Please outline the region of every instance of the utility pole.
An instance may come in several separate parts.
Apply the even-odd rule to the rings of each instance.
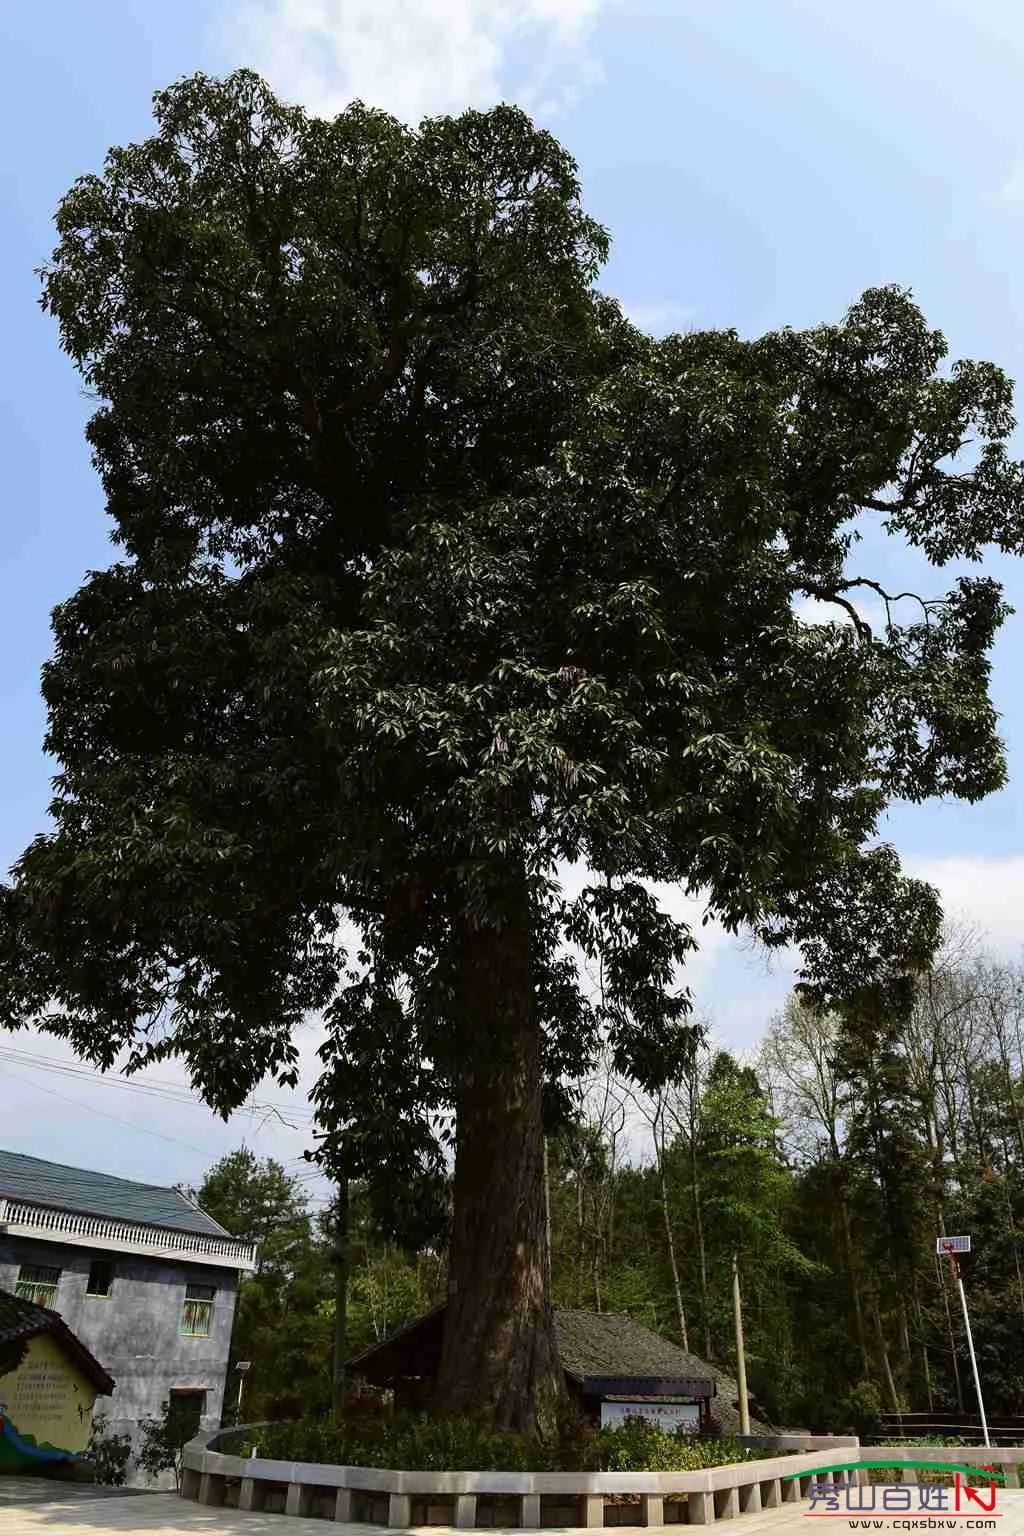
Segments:
[[[962,1274],[956,1253],[970,1251],[970,1236],[962,1237],[940,1238],[936,1246],[948,1256],[960,1299],[963,1313],[970,1360],[972,1369],[984,1441],[987,1448],[991,1445],[983,1401],[979,1375]]]
[[[733,1302],[737,1366],[737,1380],[739,1397],[740,1433],[745,1436],[750,1435],[750,1422],[746,1375],[738,1255],[734,1252],[732,1262]]]

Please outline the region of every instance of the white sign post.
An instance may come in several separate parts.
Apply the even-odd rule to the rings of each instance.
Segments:
[[[955,1255],[971,1251],[971,1239],[969,1235],[949,1237],[940,1237],[936,1243],[936,1254],[945,1253],[949,1260],[959,1294],[964,1318],[966,1334],[985,1446],[990,1447],[989,1433],[985,1413],[965,1291],[959,1264]]]
[[[236,1405],[236,1416],[240,1422],[243,1392],[246,1377],[251,1369],[251,1361],[238,1361],[235,1366],[235,1370],[238,1375],[238,1391]]]

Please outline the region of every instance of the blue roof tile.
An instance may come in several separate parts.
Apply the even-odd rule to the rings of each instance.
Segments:
[[[221,1236],[230,1236],[224,1228],[175,1189],[138,1182],[98,1172],[71,1167],[0,1149],[0,1196],[33,1204],[175,1230]]]

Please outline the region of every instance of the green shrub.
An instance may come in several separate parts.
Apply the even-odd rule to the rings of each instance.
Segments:
[[[634,1421],[595,1432],[577,1424],[566,1429],[555,1444],[531,1437],[494,1431],[471,1421],[398,1413],[387,1423],[334,1422],[330,1420],[285,1422],[254,1433],[250,1445],[238,1450],[274,1459],[427,1471],[466,1470],[535,1471],[633,1471],[646,1470],[687,1471],[760,1457],[770,1453],[754,1451],[729,1438],[711,1439],[665,1433],[662,1429]]]
[[[173,1472],[176,1489],[180,1488],[184,1446],[196,1435],[198,1426],[194,1411],[189,1407],[171,1399],[162,1404],[159,1418],[144,1420],[141,1426],[141,1439],[138,1457],[139,1466],[151,1477],[155,1478],[165,1471]]]
[[[871,1381],[861,1381],[855,1384],[839,1404],[836,1415],[844,1433],[854,1433],[863,1441],[876,1434],[881,1426],[882,1404],[877,1387]]]
[[[422,1415],[397,1415],[389,1422],[379,1425],[322,1421],[292,1421],[260,1431],[254,1436],[254,1448],[260,1456],[279,1459],[414,1470],[554,1470],[552,1451],[529,1437],[489,1430],[467,1420],[432,1418]]]
[[[127,1471],[131,1453],[131,1436],[127,1434],[111,1434],[107,1432],[106,1419],[101,1415],[95,1415],[93,1421],[88,1445],[79,1480],[87,1480],[103,1486],[123,1487],[127,1480]]]

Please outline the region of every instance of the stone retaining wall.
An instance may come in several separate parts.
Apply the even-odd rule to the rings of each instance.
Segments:
[[[518,1511],[517,1528],[537,1529],[556,1503],[560,1516],[575,1510],[573,1525],[593,1527],[623,1523],[617,1516],[624,1500],[634,1505],[637,1516],[627,1523],[658,1527],[673,1520],[700,1525],[801,1500],[813,1481],[847,1482],[848,1473],[816,1474],[834,1462],[860,1459],[859,1441],[852,1437],[773,1436],[745,1438],[750,1447],[790,1453],[691,1472],[528,1473],[488,1471],[429,1472],[350,1467],[234,1456],[216,1449],[226,1434],[199,1437],[185,1448],[181,1495],[208,1504],[236,1503],[242,1510],[261,1510],[282,1502],[284,1512],[297,1515],[328,1514],[338,1521],[373,1520],[399,1530],[408,1527],[433,1506],[451,1510],[449,1524],[466,1530],[488,1525],[487,1506],[499,1498],[505,1512],[511,1504]]]

